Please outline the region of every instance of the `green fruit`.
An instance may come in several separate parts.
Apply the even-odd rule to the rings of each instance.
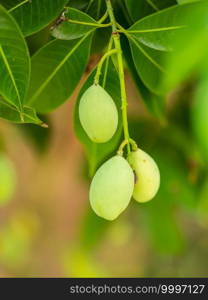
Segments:
[[[108,220],[114,220],[125,210],[129,203],[133,193],[134,185],[134,174],[130,166],[126,160],[122,157],[117,155],[110,159],[101,166],[96,173],[92,181],[90,189],[90,202],[93,209],[97,215],[104,218]]]
[[[134,199],[139,202],[146,202],[152,199],[156,194],[159,188],[160,184],[160,173],[157,165],[153,159],[145,152],[140,149],[139,148],[138,150],[131,152],[128,157],[128,161],[130,164],[135,173],[136,179],[135,178],[136,181],[133,194]]]
[[[110,140],[114,134],[117,128],[118,124],[118,114],[116,106],[110,95],[100,86],[95,84],[88,88],[85,92],[82,97],[80,101],[79,108],[79,115],[80,121],[85,131],[89,137],[93,142],[100,143],[104,143]]]
[[[2,205],[6,205],[9,201],[13,195],[16,183],[16,176],[14,168],[11,162],[7,157],[2,154],[0,154],[0,206]]]

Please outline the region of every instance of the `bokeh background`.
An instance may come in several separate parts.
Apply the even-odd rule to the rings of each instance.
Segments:
[[[73,125],[73,111],[79,86],[69,101],[48,117],[49,130],[31,125],[14,125],[5,121],[0,122],[0,276],[53,277],[107,277],[140,277],[149,276],[153,277],[170,276],[182,277],[186,276],[193,277],[208,276],[208,179],[206,160],[200,144],[195,136],[192,121],[196,80],[194,76],[169,95],[166,105],[166,118],[156,118],[147,111],[129,74],[126,69],[126,78],[129,106],[130,131],[137,144],[154,157],[161,169],[161,187],[157,196],[150,203],[140,204],[132,200],[128,208],[116,221],[110,222],[97,217],[90,208],[88,197],[89,183],[87,162],[82,146],[75,136]],[[99,57],[93,55],[80,86]]]

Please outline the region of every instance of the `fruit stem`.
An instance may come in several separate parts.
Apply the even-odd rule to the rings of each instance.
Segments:
[[[130,144],[132,147],[132,151],[136,151],[138,148],[137,144],[134,140],[130,138],[131,139],[127,140],[125,139],[121,144],[117,152],[118,155],[123,156],[123,150],[126,145]]]
[[[131,144],[132,147],[132,151],[136,151],[138,148],[137,144],[134,140],[130,138],[130,140],[129,140]]]
[[[105,64],[103,75],[102,87],[105,88],[107,79],[107,75],[109,64],[109,57],[108,57]],[[111,35],[109,42],[107,50],[107,52],[111,50],[112,48],[113,43],[113,39]]]
[[[94,84],[97,84],[95,85],[99,84],[99,79],[101,74],[101,70],[104,62],[105,62],[106,58],[107,58],[112,55],[118,52],[118,50],[117,49],[113,49],[109,51],[104,54],[101,59],[99,63],[98,64],[98,65],[95,77],[94,78]]]
[[[121,91],[121,95],[122,107],[121,105],[122,113],[123,127],[124,133],[124,137],[127,142],[127,150],[129,154],[130,152],[130,139],[128,126],[127,111],[127,98],[125,84],[124,67],[123,62],[121,45],[120,40],[120,35],[118,31],[117,24],[114,14],[113,9],[111,2],[111,0],[106,0],[106,4],[108,13],[109,15],[110,21],[112,24],[112,34],[114,42],[115,47],[118,51],[117,55],[118,63],[118,69],[120,84]]]
[[[101,23],[100,24],[104,22],[106,20],[108,16],[108,12],[106,11],[104,15],[97,21],[97,23]]]

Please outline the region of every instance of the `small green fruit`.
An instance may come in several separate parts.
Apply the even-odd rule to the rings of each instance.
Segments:
[[[104,218],[108,220],[114,220],[125,210],[129,203],[133,193],[134,185],[134,174],[130,166],[126,160],[122,157],[117,155],[110,159],[101,166],[96,173],[92,181],[90,189],[90,202],[93,209],[97,215]]]
[[[117,128],[118,124],[118,114],[116,106],[110,95],[100,86],[95,84],[88,88],[85,92],[82,97],[80,101],[79,108],[79,115],[80,121],[85,131],[89,137],[93,142],[100,143],[104,143],[110,140],[114,134]]]
[[[128,161],[132,167],[135,173],[136,179],[136,181],[133,194],[134,199],[139,202],[146,202],[152,199],[156,194],[159,188],[160,184],[160,173],[157,165],[153,159],[145,152],[140,149],[137,150],[132,152],[131,152],[128,157]]]

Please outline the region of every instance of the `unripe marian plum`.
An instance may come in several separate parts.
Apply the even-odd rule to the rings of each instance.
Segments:
[[[79,115],[80,121],[85,131],[89,137],[93,142],[100,143],[104,143],[110,140],[114,134],[117,128],[118,124],[118,114],[116,106],[113,100],[109,94],[99,85],[94,84],[89,88],[85,91],[80,101],[79,108]]]
[[[146,202],[152,199],[156,194],[159,188],[160,184],[160,173],[157,165],[153,159],[145,152],[140,149],[137,150],[132,152],[131,152],[128,157],[128,161],[130,164],[135,173],[136,179],[135,187],[134,188],[133,197],[136,201],[141,202]]]
[[[98,170],[95,175],[92,181],[90,189],[90,202],[93,209],[97,215],[104,218],[108,220],[114,220],[125,210],[129,203],[133,193],[134,185],[134,174],[129,164],[122,156],[116,155],[103,164]]]

